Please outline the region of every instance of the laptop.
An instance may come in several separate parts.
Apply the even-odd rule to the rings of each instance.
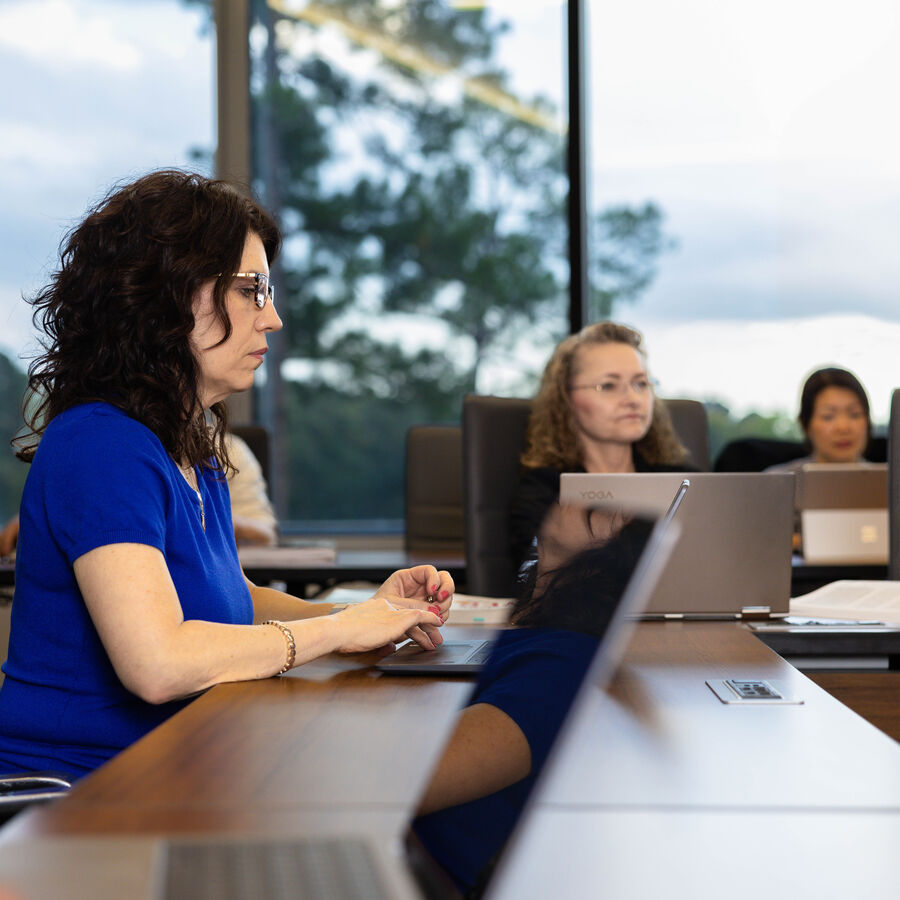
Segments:
[[[541,722],[539,742],[528,742],[533,770],[507,787],[478,797],[479,787],[462,799],[445,797],[446,788],[474,782],[457,776],[463,771],[475,771],[475,782],[482,776],[482,753],[466,754],[459,737],[472,722],[471,710],[487,706],[481,693],[465,706],[422,797],[438,798],[435,811],[411,817],[402,840],[378,840],[369,836],[297,839],[174,837],[161,842],[155,873],[156,900],[226,900],[256,896],[270,900],[326,897],[330,900],[478,896],[489,893],[494,870],[511,835],[527,815],[528,801],[578,706],[576,697],[589,687],[604,687],[624,654],[637,611],[643,606],[671,553],[680,527],[670,518],[613,511],[578,510],[576,517],[557,512],[553,565],[542,570],[535,578],[533,621],[543,620],[547,625],[505,630],[494,649],[496,667],[477,688],[528,710],[531,723]],[[498,661],[502,655],[516,667],[531,666],[530,686],[547,684],[547,692],[516,689],[520,683]],[[581,550],[565,528],[580,516],[590,537],[602,539]],[[578,609],[583,617],[577,628],[560,627],[556,611]],[[567,590],[580,585],[592,590],[593,606]],[[561,665],[568,677],[555,677]]]
[[[399,647],[397,651],[376,664],[376,668],[388,674],[431,675],[473,675],[479,673],[490,655],[495,634],[482,639],[448,640],[433,650],[425,650],[411,640]],[[569,510],[561,508],[553,510],[538,537],[538,555],[555,552],[559,556],[559,546],[549,551],[546,544],[559,544],[560,529],[568,528],[571,536],[568,541],[589,543],[591,536],[581,525],[589,523],[583,512],[584,504],[576,504]],[[689,479],[675,479],[674,497],[658,491],[654,496],[629,498],[629,511],[638,511],[654,519],[661,515],[668,522],[674,517],[690,485]],[[601,501],[591,506],[617,508],[617,504]],[[522,589],[529,590],[527,585]]]
[[[797,474],[796,496],[800,519],[802,557],[809,564],[887,564],[889,555],[888,482],[886,464],[805,464]]]
[[[790,473],[689,473],[690,487],[675,516],[682,529],[677,553],[669,562],[646,607],[644,618],[763,618],[788,614],[791,589],[794,476]],[[633,504],[649,503],[670,495],[685,475],[674,473],[600,474],[586,473],[565,473],[561,476],[560,503],[589,505],[600,501]]]

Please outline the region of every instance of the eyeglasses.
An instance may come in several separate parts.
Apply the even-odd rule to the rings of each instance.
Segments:
[[[593,390],[599,393],[612,395],[618,393],[624,395],[629,389],[639,396],[653,391],[655,384],[654,380],[644,377],[638,377],[629,382],[625,381],[609,380],[594,384],[578,385],[571,386],[570,391],[583,390]]]
[[[253,279],[254,285],[254,295],[253,300],[258,309],[264,309],[267,300],[272,301],[274,306],[274,286],[270,283],[268,274],[257,272],[249,272],[247,273],[234,273],[233,278],[242,278]]]

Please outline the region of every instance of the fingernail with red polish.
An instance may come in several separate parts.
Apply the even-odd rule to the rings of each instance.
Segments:
[[[440,609],[438,606],[432,605],[428,607],[428,611],[438,616],[440,616]]]
[[[448,598],[449,597],[449,593],[446,589],[441,592],[441,599],[444,600]]]

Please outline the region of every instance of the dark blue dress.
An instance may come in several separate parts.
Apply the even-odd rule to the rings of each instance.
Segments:
[[[596,637],[568,630],[522,628],[502,631],[467,705],[486,703],[499,708],[513,719],[524,734],[531,752],[532,763],[530,775],[515,784],[482,798],[415,819],[414,831],[430,853],[464,891],[475,885],[485,868],[492,863],[510,835],[541,770],[594,657],[599,643]]]
[[[91,403],[72,408],[52,421],[43,436],[28,475],[21,504],[10,644],[0,696],[0,772],[50,768],[80,778],[184,707],[187,699],[153,706],[128,691],[118,679],[91,620],[73,573],[74,561],[96,547],[122,542],[146,544],[162,551],[186,619],[250,625],[253,616],[251,599],[238,562],[226,480],[205,469],[199,480],[205,529],[201,520],[201,502],[152,431],[109,404]]]

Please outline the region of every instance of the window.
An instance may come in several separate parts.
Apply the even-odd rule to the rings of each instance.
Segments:
[[[695,0],[674,5],[663,0],[637,0],[628,4],[591,3],[589,24],[592,208],[653,204],[661,217],[662,251],[653,264],[655,276],[633,302],[615,302],[612,314],[645,332],[652,367],[665,395],[717,400],[739,418],[753,410],[794,420],[802,381],[811,369],[832,363],[852,369],[868,387],[875,419],[887,420],[891,389],[900,381],[894,362],[900,334],[896,297],[900,266],[893,242],[900,208],[900,127],[890,114],[900,73],[900,11],[888,0],[796,0],[739,5]]]
[[[258,193],[279,218],[286,237],[283,256],[274,271],[284,329],[272,345],[256,401],[260,417],[273,434],[275,495],[282,498],[281,517],[306,530],[401,530],[404,434],[412,423],[458,422],[464,392],[529,393],[551,347],[569,327],[565,152],[565,4],[556,3],[478,5],[420,0],[413,2],[298,2],[257,0],[250,30],[254,171]]]
[[[214,144],[214,51],[208,10],[173,0],[120,3],[109,0],[8,0],[0,6],[0,77],[5,85],[0,116],[0,194],[5,198],[0,210],[0,350],[0,381],[6,398],[20,397],[28,358],[36,348],[29,308],[22,299],[40,287],[57,261],[56,250],[64,234],[116,182],[158,167],[189,167],[210,173]],[[7,452],[0,457],[0,516],[4,521],[16,508],[27,468]],[[6,406],[0,414],[5,442],[20,425],[19,410]]]

